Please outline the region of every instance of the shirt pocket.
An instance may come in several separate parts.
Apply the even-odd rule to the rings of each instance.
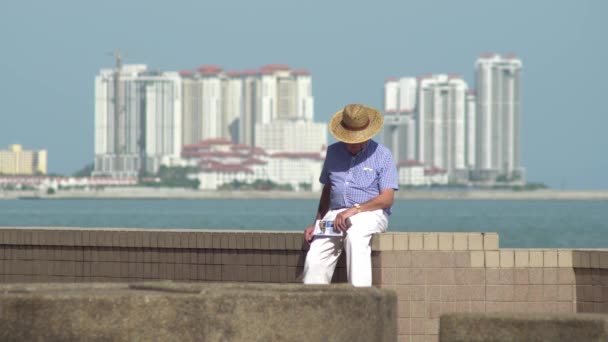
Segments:
[[[377,172],[373,169],[365,167],[360,167],[355,170],[353,177],[355,184],[362,189],[371,188],[377,187],[378,180],[378,176]]]

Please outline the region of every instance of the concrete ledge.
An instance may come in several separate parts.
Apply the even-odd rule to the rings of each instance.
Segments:
[[[440,317],[440,342],[468,341],[599,341],[608,341],[608,315],[592,314],[495,314],[462,313],[458,314],[445,314]]]
[[[215,284],[155,282],[130,284],[17,284],[0,286],[0,341],[43,341],[153,341],[397,341],[396,314],[396,296],[395,292],[373,288],[355,288],[348,286],[318,286],[259,284]]]

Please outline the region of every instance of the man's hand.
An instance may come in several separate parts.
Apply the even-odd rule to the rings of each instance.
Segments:
[[[356,214],[357,212],[355,208],[350,208],[345,210],[344,210],[337,214],[334,220],[334,228],[340,231],[345,232],[351,227],[349,216],[350,217]]]
[[[313,235],[315,227],[314,225],[311,225],[304,230],[304,238],[309,244],[311,243],[314,236]]]

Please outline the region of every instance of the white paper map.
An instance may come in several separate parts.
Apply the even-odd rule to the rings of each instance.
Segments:
[[[314,233],[312,233],[316,236],[343,236],[343,232],[342,231],[334,230],[333,227],[333,220],[316,220],[315,225]]]

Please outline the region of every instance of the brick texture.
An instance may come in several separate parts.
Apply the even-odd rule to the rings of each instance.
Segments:
[[[399,341],[437,341],[439,315],[451,312],[581,312],[608,313],[608,250],[499,249],[496,233],[387,233],[372,238],[372,270],[374,286],[391,289],[398,294],[398,323]],[[301,232],[233,232],[190,230],[104,229],[52,229],[0,228],[0,282],[124,282],[148,280],[251,282],[301,283],[302,271],[308,245],[302,240]],[[345,254],[339,260],[332,282],[346,282]]]

